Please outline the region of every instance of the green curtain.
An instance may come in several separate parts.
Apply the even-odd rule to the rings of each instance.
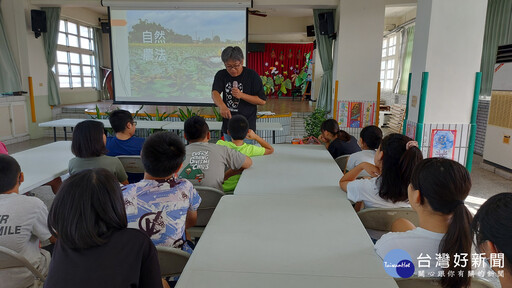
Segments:
[[[99,92],[100,90],[100,96],[102,93],[102,89],[103,77],[100,64],[101,65],[103,63],[102,38],[103,33],[101,28],[93,28],[94,30],[94,52],[96,68],[96,77],[97,81],[96,84],[96,88]]]
[[[406,42],[405,47],[405,51],[404,56],[402,60],[401,72],[399,89],[398,93],[403,95],[407,94],[408,83],[411,66],[412,55],[415,26],[410,26],[412,27],[407,28],[404,34],[405,37],[401,40]]]
[[[324,73],[323,75],[316,107],[323,109],[329,112],[332,111],[333,103],[332,95],[333,69],[333,39],[325,35],[320,35],[319,25],[318,14],[326,12],[333,12],[334,15],[336,10],[332,9],[313,9],[314,15],[314,26],[316,38],[316,42],[317,48]]]
[[[22,90],[21,87],[21,77],[17,66],[12,54],[8,41],[7,37],[4,30],[3,20],[1,6],[0,9],[0,76],[0,93],[6,93],[18,91]]]
[[[56,76],[52,69],[55,64],[56,60],[56,54],[58,38],[60,18],[60,7],[45,7],[41,9],[46,12],[47,26],[47,32],[43,34],[44,47],[45,51],[48,68],[47,67],[48,79],[48,105],[53,106],[60,105],[61,101],[60,102],[59,88]]]
[[[489,0],[488,2],[486,20],[484,39],[483,46],[481,64],[482,80],[480,94],[481,95],[491,96],[492,85],[496,60],[497,46],[507,44],[512,44],[512,0]]]

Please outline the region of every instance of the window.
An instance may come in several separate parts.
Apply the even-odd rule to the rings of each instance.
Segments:
[[[94,56],[94,36],[92,27],[86,26],[66,20],[61,20],[59,30],[57,53],[57,63],[55,69],[59,82],[59,88],[96,87],[97,76],[96,73],[96,60]]]
[[[380,81],[382,84],[382,89],[387,90],[392,90],[394,84],[396,80],[398,56],[397,46],[398,46],[398,34],[393,34],[383,39],[382,54],[381,66],[380,77]]]

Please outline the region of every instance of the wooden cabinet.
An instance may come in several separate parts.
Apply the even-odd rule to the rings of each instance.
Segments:
[[[28,135],[27,115],[25,102],[4,102],[0,104],[0,140],[5,140],[27,135]]]

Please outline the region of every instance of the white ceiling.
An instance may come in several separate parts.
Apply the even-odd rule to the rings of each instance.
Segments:
[[[261,6],[252,8],[252,10],[257,10],[261,11],[265,13],[271,17],[313,17],[313,10],[309,8],[291,8],[288,6]],[[385,12],[385,18],[392,18],[401,17],[410,12],[416,9],[415,5],[411,6],[400,6],[386,7]],[[99,13],[107,15],[107,8],[99,6],[92,6],[87,8]],[[253,17],[259,17],[257,16],[250,16]]]
[[[405,6],[395,7],[397,6],[387,7],[385,9],[385,17],[388,18],[392,18],[401,17],[412,11],[416,9],[416,5],[412,5],[410,6]]]

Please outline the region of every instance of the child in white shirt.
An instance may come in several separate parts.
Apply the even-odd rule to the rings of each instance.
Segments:
[[[360,133],[359,145],[363,151],[361,151],[351,154],[347,162],[346,171],[350,171],[351,170],[361,163],[366,162],[374,164],[374,158],[376,151],[380,145],[382,138],[382,132],[380,128],[374,125],[370,125],[363,128]],[[359,175],[359,177],[368,177],[370,176],[366,171],[362,171]]]
[[[423,157],[421,152],[417,146],[417,142],[402,134],[394,133],[385,137],[377,151],[374,158],[375,165],[367,162],[361,163],[343,176],[340,180],[339,184],[341,189],[347,193],[347,198],[354,202],[364,202],[364,207],[391,208],[408,207],[407,198],[407,186],[409,185],[411,173],[414,167]],[[356,179],[364,169],[373,178],[369,179]]]
[[[398,249],[404,250],[412,257],[416,275],[422,269],[426,277],[440,277],[440,272],[445,275],[440,278],[441,287],[469,287],[470,281],[468,273],[471,268],[471,245],[472,239],[470,231],[472,215],[464,204],[464,200],[468,195],[471,188],[471,179],[469,173],[464,166],[455,161],[442,158],[430,158],[421,161],[414,169],[411,178],[411,183],[408,188],[408,198],[412,208],[418,213],[419,227],[415,227],[412,223],[404,219],[397,219],[392,226],[393,232],[383,235],[375,245],[376,253],[383,259],[391,250]],[[447,264],[438,265],[441,253],[446,253]],[[467,261],[466,265],[461,265],[461,261],[456,260],[457,256],[462,257],[465,253]],[[419,265],[420,259],[429,259],[431,265]]]

